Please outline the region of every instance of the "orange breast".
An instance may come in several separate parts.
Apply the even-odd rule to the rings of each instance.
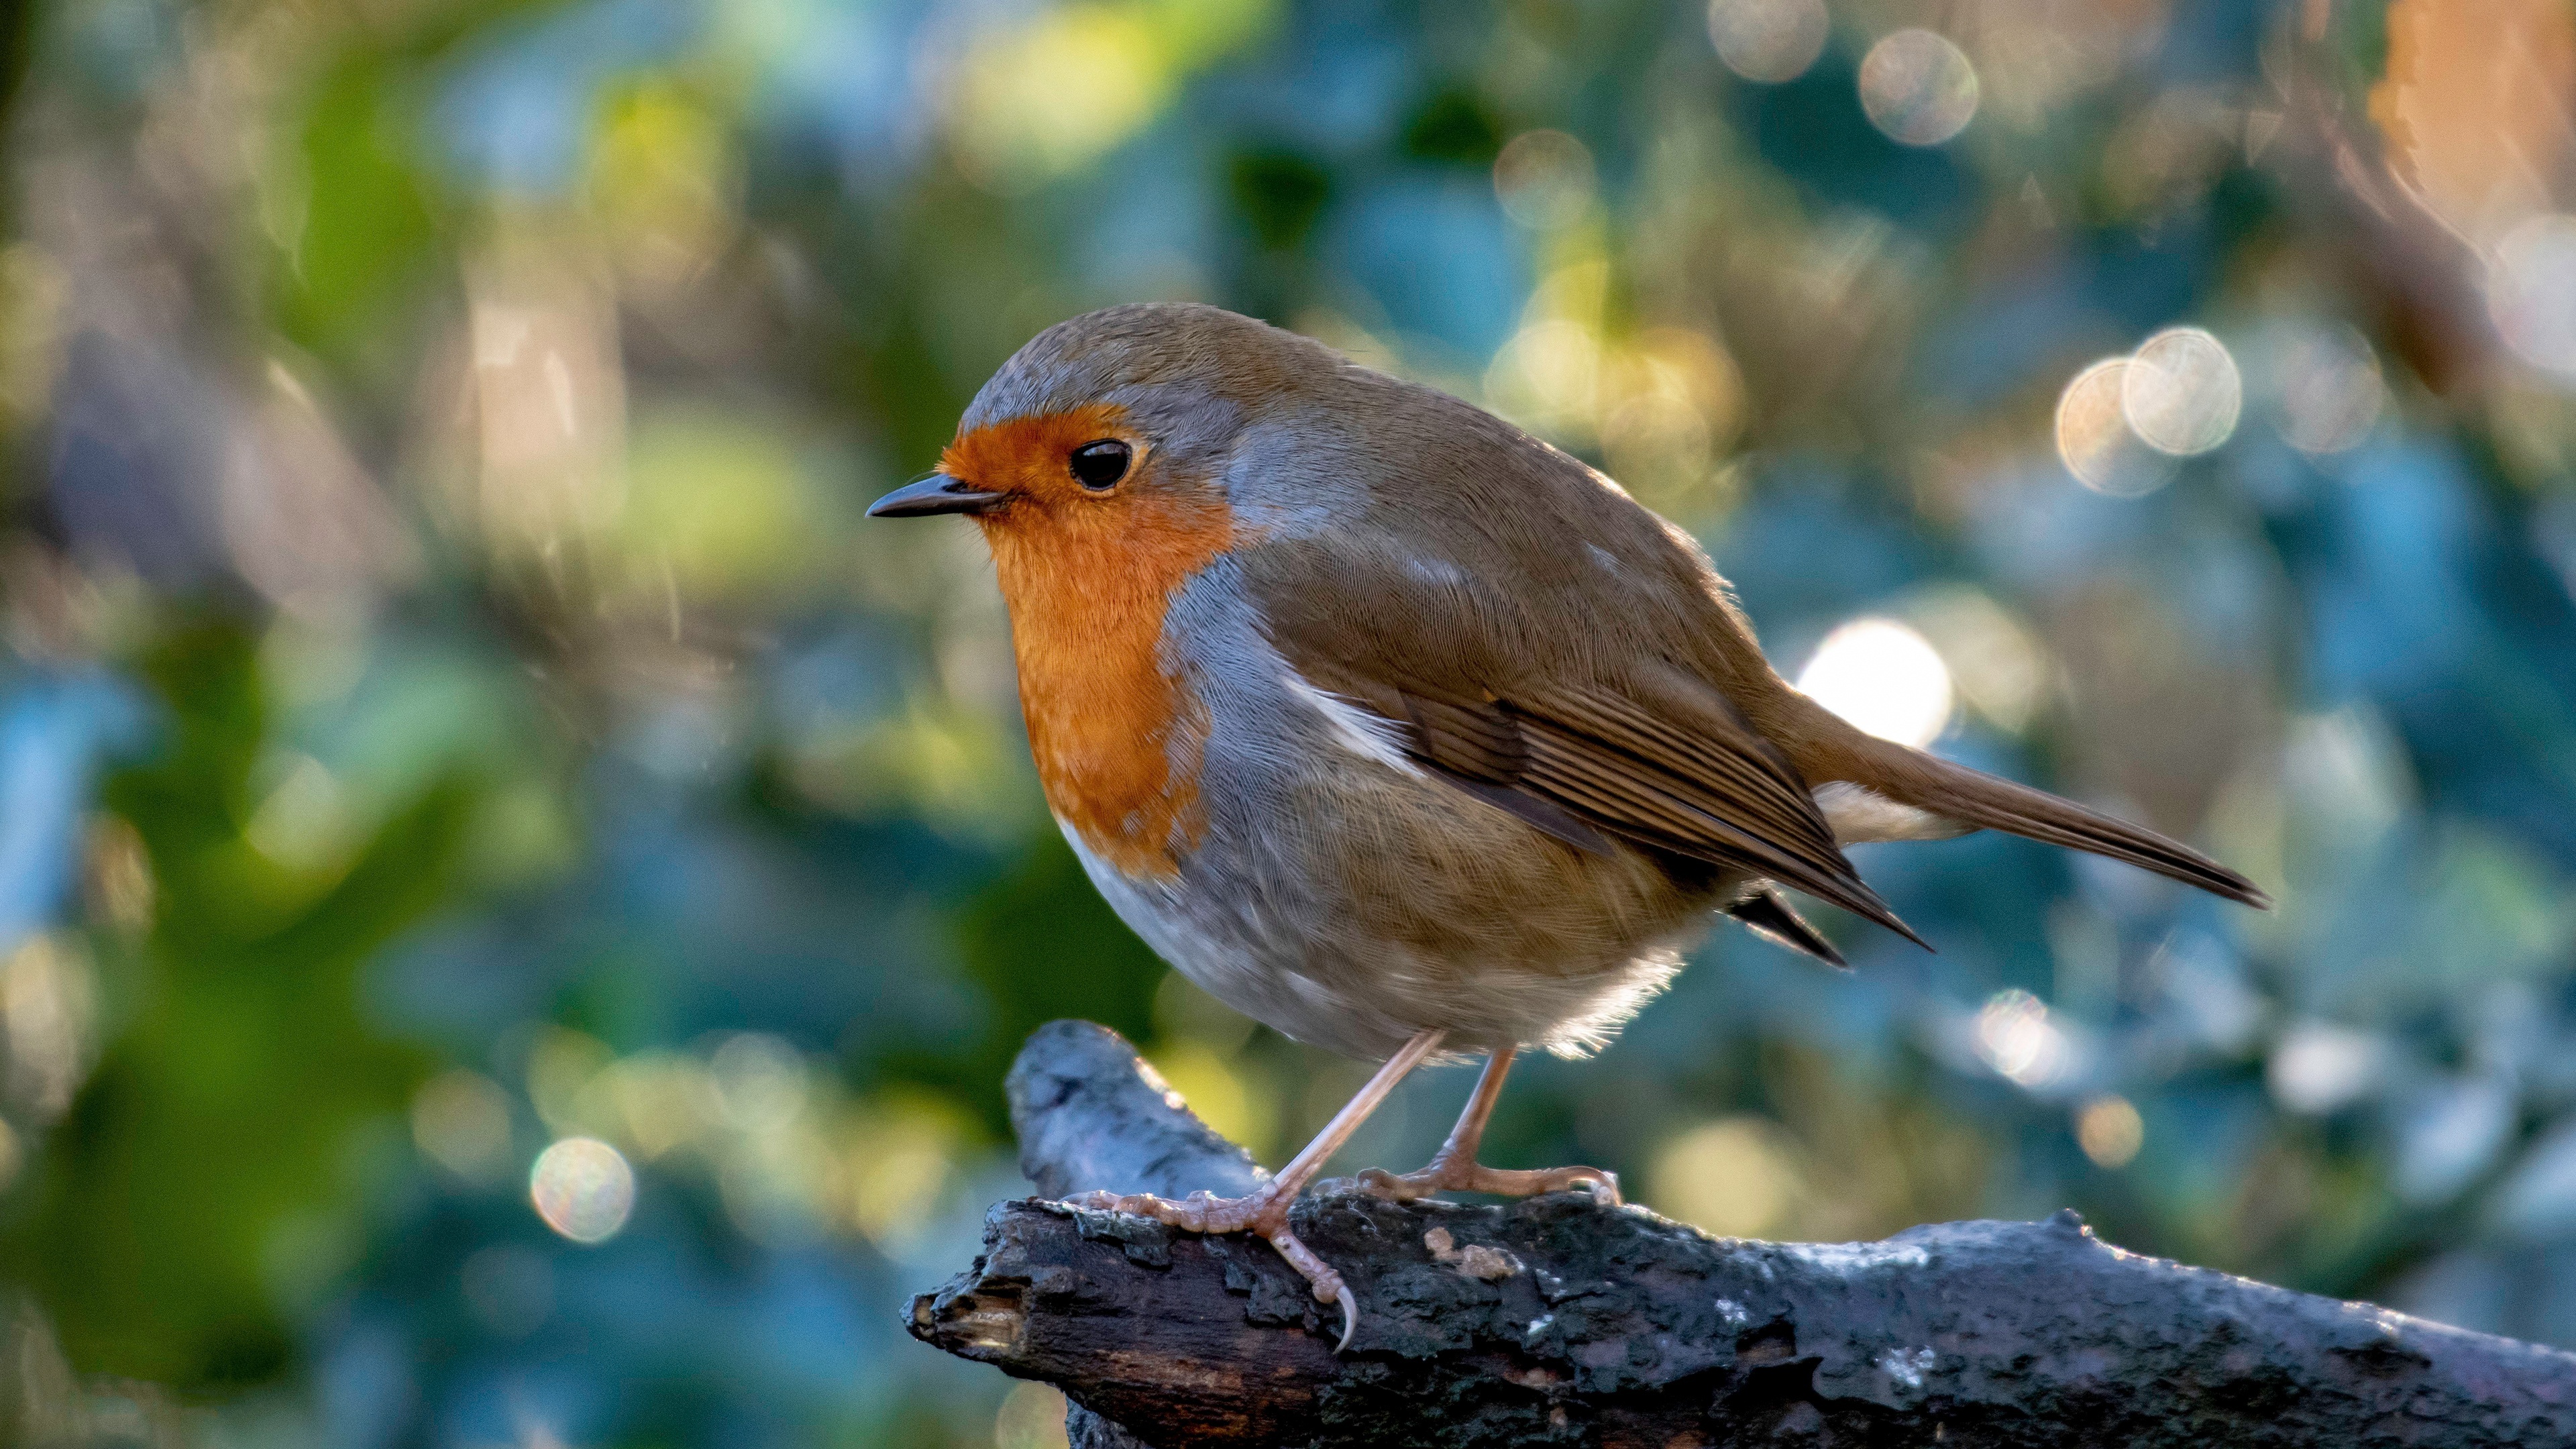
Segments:
[[[1208,727],[1204,706],[1162,659],[1163,624],[1171,600],[1189,578],[1235,542],[1223,501],[1159,485],[1103,498],[1084,496],[1064,468],[1071,447],[1122,431],[1120,410],[1103,406],[1006,422],[965,435],[943,455],[942,470],[987,487],[1009,487],[1017,495],[1007,508],[982,518],[1010,616],[1023,707],[1035,762],[1050,806],[1094,854],[1130,877],[1167,880],[1177,875],[1180,854],[1199,838],[1202,818],[1197,776]]]

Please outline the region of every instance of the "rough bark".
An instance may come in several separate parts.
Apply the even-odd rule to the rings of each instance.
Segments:
[[[2206,1446],[2576,1445],[2576,1356],[2129,1253],[2102,1243],[2069,1211],[2041,1223],[1967,1222],[1917,1228],[1875,1244],[1789,1244],[1713,1239],[1644,1211],[1565,1194],[1498,1207],[1426,1202],[1399,1207],[1365,1195],[1318,1191],[1296,1206],[1297,1231],[1351,1280],[1363,1312],[1349,1353],[1332,1352],[1333,1318],[1266,1244],[1245,1237],[1205,1238],[1040,1199],[996,1205],[976,1264],[911,1307],[910,1330],[926,1343],[1065,1389],[1076,1445],[1712,1445],[1729,1443]],[[1104,1028],[1060,1021],[1033,1036],[1009,1083],[1027,1171],[1050,1197],[1084,1189],[1239,1192],[1260,1178],[1242,1151],[1206,1129]]]

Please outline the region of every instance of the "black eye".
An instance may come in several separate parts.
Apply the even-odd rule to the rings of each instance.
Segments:
[[[1112,488],[1124,477],[1130,465],[1131,449],[1127,443],[1113,439],[1096,441],[1081,446],[1071,454],[1070,465],[1073,475],[1087,489],[1102,491]]]

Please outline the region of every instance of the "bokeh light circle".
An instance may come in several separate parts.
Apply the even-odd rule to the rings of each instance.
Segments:
[[[1974,1024],[1978,1054],[1999,1074],[2023,1087],[2042,1090],[2064,1077],[2072,1055],[2069,1042],[2047,1006],[2029,992],[2015,988],[1995,994],[1980,1011]]]
[[[2226,345],[2205,330],[2186,327],[2168,329],[2151,336],[2133,355],[2120,380],[2122,410],[2130,429],[2152,448],[2177,456],[2197,455],[2217,448],[2233,434],[2242,408],[2242,378]]]
[[[554,1142],[539,1156],[530,1173],[530,1196],[534,1208],[550,1228],[576,1243],[597,1244],[615,1236],[626,1225],[635,1201],[636,1184],[633,1172],[622,1155],[611,1145],[590,1137],[571,1137]]]
[[[1950,140],[1968,125],[1979,105],[1980,87],[1975,68],[1964,52],[1947,38],[1923,28],[1896,31],[1873,45],[1860,66],[1858,81],[1860,101],[1872,124],[1892,139],[1907,145],[1934,146]]]
[[[1774,84],[1790,81],[1805,73],[1821,54],[1830,33],[1830,20],[1822,0],[1709,0],[1706,25],[1717,54],[1730,70],[1748,80]]]
[[[994,1449],[1064,1449],[1068,1442],[1066,1426],[1067,1402],[1061,1392],[1047,1384],[1024,1382],[1013,1387],[997,1411],[993,1439]]]
[[[2525,221],[2506,234],[2496,249],[2485,286],[2489,310],[2502,336],[2516,353],[2533,365],[2576,380],[2576,215],[2547,214]]]
[[[1777,1126],[1753,1115],[1735,1115],[1699,1125],[1676,1136],[1657,1153],[1649,1177],[1658,1208],[1715,1236],[1756,1236],[1780,1230],[1805,1190],[1794,1141]]]
[[[1915,746],[1929,744],[1946,727],[1954,702],[1950,670],[1936,649],[1915,629],[1889,618],[1864,618],[1841,625],[1828,635],[1796,680],[1799,689],[1836,714],[1871,735]]]
[[[2144,1126],[2140,1112],[2125,1096],[2107,1095],[2092,1099],[2079,1109],[2075,1119],[2078,1142],[2085,1155],[2099,1166],[2110,1169],[2122,1168],[2135,1159],[2143,1144]]]
[[[2125,356],[2099,360],[2078,373],[2061,394],[2055,418],[2055,440],[2059,456],[2070,473],[2087,488],[2112,497],[2135,498],[2154,491],[2172,478],[2173,465],[2169,457],[2144,445],[2130,429],[2123,407],[2124,379],[2133,362]]]
[[[1541,129],[1523,133],[1505,145],[1495,161],[1493,173],[1497,196],[1506,214],[1516,222],[1536,230],[1552,230],[1577,220],[1589,210],[1595,193],[1596,175],[1593,157],[1581,141],[1561,131]]]

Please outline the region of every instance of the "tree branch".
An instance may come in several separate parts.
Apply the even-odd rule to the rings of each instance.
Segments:
[[[996,1205],[973,1268],[911,1304],[910,1331],[926,1343],[1065,1390],[1076,1445],[1712,1445],[1721,1443],[2228,1446],[2576,1445],[2576,1356],[2128,1253],[2101,1242],[2069,1211],[2041,1223],[1967,1222],[1917,1228],[1875,1244],[1819,1245],[1716,1240],[1647,1212],[1564,1194],[1495,1208],[1318,1192],[1296,1205],[1296,1231],[1350,1279],[1363,1312],[1349,1353],[1332,1352],[1333,1318],[1264,1242],[1199,1236],[1039,1199]],[[1086,1023],[1055,1022],[1031,1037],[1008,1082],[1026,1171],[1050,1197],[1081,1190],[1240,1193],[1261,1179],[1244,1152],[1199,1124],[1114,1034]]]

